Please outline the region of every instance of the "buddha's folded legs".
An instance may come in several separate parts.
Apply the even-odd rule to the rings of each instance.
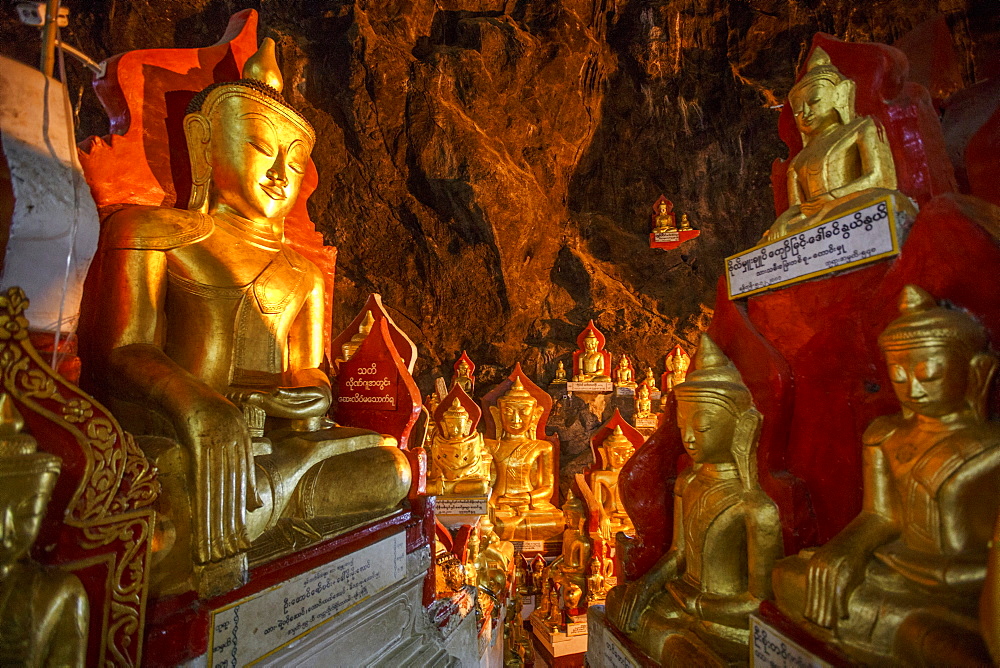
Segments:
[[[363,514],[372,515],[389,511],[396,507],[406,496],[411,484],[411,474],[409,465],[403,452],[396,447],[380,446],[346,453],[326,460],[311,469],[298,486],[294,502],[296,507],[292,513],[296,517],[310,518],[317,517],[349,517]]]
[[[722,666],[726,665],[698,635],[696,629],[699,621],[680,610],[670,594],[663,593],[658,595],[640,617],[638,628],[630,637],[646,651],[654,661],[663,666],[676,666],[686,668],[693,666]]]

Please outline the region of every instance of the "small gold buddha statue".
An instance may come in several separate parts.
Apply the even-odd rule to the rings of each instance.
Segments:
[[[522,596],[515,592],[507,606],[503,635],[504,657],[503,665],[507,668],[519,668],[533,663],[534,658],[531,640],[525,629],[522,616],[523,604]]]
[[[471,395],[474,388],[474,380],[471,376],[471,368],[469,364],[465,359],[461,359],[458,364],[455,375],[452,380],[452,385],[458,384],[467,394]]]
[[[592,547],[592,542],[586,530],[586,505],[571,489],[562,508],[566,528],[563,533],[562,553],[547,567],[548,576],[567,593],[569,585],[575,585],[585,592],[587,585],[587,576],[586,571],[589,564]]]
[[[543,410],[536,400],[523,386],[520,376],[516,376],[512,385],[491,410],[499,435],[499,440],[486,439],[486,444],[493,457],[496,473],[496,478],[490,503],[494,510],[493,521],[501,540],[543,540],[557,535],[563,528],[561,513],[550,501],[554,487],[555,465],[552,443],[536,438],[536,429]]]
[[[476,585],[481,589],[489,592],[495,597],[500,597],[507,588],[507,575],[511,563],[515,555],[513,544],[509,541],[503,540],[497,535],[493,524],[488,515],[482,518],[474,534],[477,538],[477,543],[474,551],[476,555],[474,560],[477,577]]]
[[[607,593],[606,580],[600,559],[595,553],[591,559],[589,574],[587,578],[587,600],[589,605],[604,599]]]
[[[685,380],[690,364],[690,357],[684,349],[678,344],[668,355],[666,359],[666,367],[669,374],[667,381],[667,392],[672,391],[679,384]]]
[[[803,141],[803,149],[791,159],[787,169],[789,208],[780,215],[763,237],[762,241],[772,241],[798,232],[822,221],[833,219],[851,210],[869,205],[888,195],[893,196],[896,208],[915,213],[912,203],[897,191],[897,181],[892,153],[883,131],[872,116],[857,117],[855,113],[855,82],[843,76],[822,48],[816,47],[809,58],[806,72],[790,91],[788,100]]]
[[[675,487],[673,541],[669,550],[641,579],[611,589],[606,600],[607,617],[657,662],[666,666],[678,665],[688,657],[701,657],[700,665],[713,665],[726,661],[747,660],[748,617],[771,592],[770,574],[774,563],[783,554],[782,538],[777,506],[761,489],[757,473],[756,448],[762,419],[737,369],[707,335],[703,335],[695,360],[695,371],[675,391],[677,399],[677,420],[685,450],[695,463],[678,477]]]
[[[644,380],[637,388],[635,396],[635,409],[634,418],[647,418],[652,417],[652,403],[650,397],[650,385]]]
[[[590,330],[584,340],[584,349],[578,357],[576,373],[573,378],[573,382],[609,382],[611,379],[605,367],[605,354],[599,349],[600,343],[594,332]]]
[[[681,218],[679,230],[682,231],[689,231],[693,229],[688,218],[688,214],[684,213]]]
[[[427,429],[425,439],[426,442],[433,443],[437,427],[436,422],[434,418],[437,408],[440,404],[440,400],[436,392],[432,392],[431,394],[424,398],[423,402],[424,410],[427,411]]]
[[[616,372],[617,376],[615,386],[635,389],[637,385],[634,379],[634,376],[630,361],[626,355],[622,355],[620,359]]]
[[[663,232],[676,231],[675,218],[671,210],[672,208],[667,201],[660,201],[657,205],[657,214],[654,220],[653,233]]]
[[[971,665],[989,661],[976,630],[979,593],[985,580],[992,527],[1000,510],[1000,425],[987,421],[987,394],[997,363],[984,328],[964,311],[942,307],[923,289],[907,284],[900,297],[900,315],[878,337],[901,413],[876,418],[863,434],[863,505],[861,513],[826,544],[780,561],[772,578],[778,607],[814,635],[837,646],[855,660],[876,665]]]
[[[351,338],[341,346],[342,355],[336,362],[344,362],[349,361],[368,336],[374,324],[374,318],[371,311],[367,310],[364,318],[357,331]]]
[[[468,411],[457,397],[444,413],[436,429],[431,447],[431,458],[426,487],[428,495],[465,496],[479,496],[486,495],[490,487],[492,457],[487,451],[481,434],[472,430],[473,426]]]
[[[620,530],[633,536],[634,526],[621,501],[618,486],[618,481],[621,469],[636,450],[620,426],[616,426],[613,432],[605,438],[599,449],[601,468],[592,472],[590,476],[590,486],[597,501],[600,505],[602,515],[607,519],[608,525],[607,534],[611,541]]]
[[[24,424],[9,395],[0,393],[0,620],[0,666],[85,666],[90,614],[87,594],[77,576],[57,568],[41,566],[30,558],[29,552],[37,536],[60,470],[60,458],[37,451],[36,439],[21,432]]]
[[[316,136],[309,122],[283,99],[272,39],[268,39],[243,67],[243,80],[211,85],[193,98],[183,121],[194,181],[188,210],[138,205],[117,211],[104,222],[97,271],[102,290],[93,301],[102,336],[95,340],[91,370],[99,390],[126,428],[136,434],[166,436],[176,445],[166,448],[160,438],[147,453],[160,467],[162,485],[157,544],[163,546],[154,556],[152,588],[157,595],[197,588],[203,596],[217,595],[246,581],[249,545],[286,517],[292,523],[333,516],[344,529],[394,510],[410,489],[410,466],[393,440],[365,430],[337,427],[325,417],[331,404],[331,382],[324,370],[324,283],[319,268],[284,243],[284,220],[296,202]],[[243,409],[263,412],[266,441],[252,438]]]
[[[567,381],[567,374],[564,365],[563,361],[560,360],[558,363],[554,378],[549,385],[565,384]]]

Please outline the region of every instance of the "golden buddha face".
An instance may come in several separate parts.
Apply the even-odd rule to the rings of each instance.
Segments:
[[[916,414],[931,418],[939,418],[959,412],[968,406],[967,397],[970,368],[969,361],[964,354],[942,344],[885,351],[888,372],[897,398],[904,408]]]
[[[463,360],[459,364],[458,369],[458,373],[459,377],[465,378],[469,378],[470,368],[468,363]]]
[[[814,136],[820,134],[831,126],[842,123],[837,106],[838,86],[827,78],[816,78],[794,88],[789,95],[789,100],[794,116],[796,124],[801,133],[807,136]]]
[[[527,433],[530,428],[537,403],[533,400],[500,400],[500,420],[504,432],[511,436],[521,436]]]
[[[6,568],[26,556],[38,533],[57,475],[54,471],[39,473],[26,473],[0,476],[0,568]]]
[[[666,203],[659,203],[658,207],[660,214],[666,214],[667,212],[667,207]]]
[[[446,439],[453,440],[465,437],[470,432],[470,422],[468,413],[464,411],[454,413],[448,410],[445,414],[442,420],[442,432]]]
[[[197,140],[208,144],[205,158],[211,171],[210,206],[215,211],[223,211],[254,220],[282,220],[292,208],[299,193],[312,147],[312,140],[303,129],[278,109],[279,103],[270,104],[241,94],[228,94],[209,108],[208,119],[200,113],[185,118],[185,130]],[[193,168],[197,177],[199,156],[193,156]]]
[[[731,449],[735,433],[736,417],[723,406],[709,401],[698,401],[679,397],[677,410],[679,427],[685,449],[696,463],[720,464],[733,461]]]
[[[612,468],[617,469],[621,468],[628,460],[635,450],[631,445],[631,443],[626,441],[625,443],[612,443],[608,449],[609,458],[609,462]]]
[[[597,351],[598,347],[598,341],[596,337],[588,337],[584,339],[584,344],[585,350],[589,353],[593,353]]]

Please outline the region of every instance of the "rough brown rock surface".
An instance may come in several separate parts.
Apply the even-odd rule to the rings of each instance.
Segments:
[[[64,37],[98,59],[135,48],[207,45],[218,39],[230,14],[249,5],[261,13],[261,35],[277,39],[289,97],[314,123],[321,137],[314,153],[322,183],[310,202],[312,218],[339,253],[336,329],[349,323],[369,292],[377,291],[419,348],[418,380],[426,393],[436,375],[450,376],[451,364],[464,348],[479,365],[482,393],[518,360],[541,384],[549,381],[557,359],[567,359],[579,331],[591,317],[605,333],[611,351],[662,371],[664,355],[677,341],[691,346],[707,323],[724,257],[753,243],[774,217],[769,181],[771,161],[786,154],[776,132],[777,111],[812,34],[820,29],[846,39],[892,42],[937,12],[946,15],[966,82],[972,81],[1000,40],[995,0],[910,0],[906,2],[831,0],[308,0],[253,2],[221,0],[66,0],[73,16]],[[647,244],[650,205],[662,192],[703,231],[698,239],[675,251],[651,251]],[[0,52],[31,62],[37,57],[37,30],[18,25],[9,6],[0,21]],[[73,98],[81,93],[80,135],[105,133],[107,126],[81,68],[69,63]]]

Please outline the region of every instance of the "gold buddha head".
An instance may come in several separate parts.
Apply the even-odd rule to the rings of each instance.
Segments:
[[[23,421],[8,394],[1,394],[0,399],[0,572],[5,571],[27,555],[37,535],[60,470],[60,459],[50,454],[37,452],[36,440],[28,434],[20,433],[23,428]]]
[[[939,306],[931,295],[917,286],[907,284],[902,291],[899,303],[900,317],[893,321],[879,336],[879,344],[885,356],[890,379],[905,416],[918,415],[936,419],[967,412],[980,419],[985,418],[987,393],[998,360],[989,350],[987,332],[976,320],[964,312]]]
[[[659,213],[664,215],[668,212],[668,208],[666,202],[660,202],[658,206]]]
[[[628,359],[624,354],[620,359],[618,367],[622,370],[627,370],[629,367]]]
[[[562,507],[563,515],[566,526],[571,529],[579,530],[583,530],[586,517],[586,507],[583,501],[570,489],[565,502]]]
[[[797,127],[802,134],[804,140],[820,134],[833,125],[849,123],[854,117],[855,83],[842,75],[840,71],[833,65],[828,55],[822,48],[816,47],[810,56],[805,74],[792,88],[788,97]]]
[[[606,470],[616,470],[621,468],[628,460],[634,452],[634,447],[631,442],[625,435],[622,430],[621,426],[616,426],[612,433],[607,436],[602,445],[603,452]]]
[[[598,339],[592,330],[589,330],[584,340],[584,347],[587,353],[592,353],[597,352],[599,344],[599,340]]]
[[[524,387],[520,377],[516,377],[510,389],[496,401],[498,405],[494,412],[494,419],[498,421],[501,427],[502,437],[520,437],[535,438],[535,429],[543,411],[534,397]]]
[[[456,440],[468,436],[471,430],[471,423],[470,416],[467,410],[461,403],[458,398],[455,398],[450,406],[444,411],[441,422],[441,430],[445,439],[450,440]]]
[[[470,373],[471,369],[468,363],[464,359],[459,362],[457,369],[459,378],[467,379],[470,377]]]
[[[707,334],[703,334],[694,361],[695,370],[688,375],[685,382],[676,386],[678,424],[686,452],[699,464],[737,463],[744,481],[756,480],[756,467],[755,454],[762,416],[754,407],[751,395],[737,369]]]
[[[645,381],[640,383],[636,391],[636,395],[637,399],[642,400],[648,400],[650,397],[650,390],[648,385]]]
[[[230,213],[254,221],[271,223],[276,235],[280,236],[283,220],[295,203],[316,138],[313,128],[305,118],[285,101],[281,94],[283,83],[275,58],[273,39],[268,38],[244,66],[241,80],[214,84],[195,95],[188,107],[183,123],[191,163],[193,183],[189,209]]]

